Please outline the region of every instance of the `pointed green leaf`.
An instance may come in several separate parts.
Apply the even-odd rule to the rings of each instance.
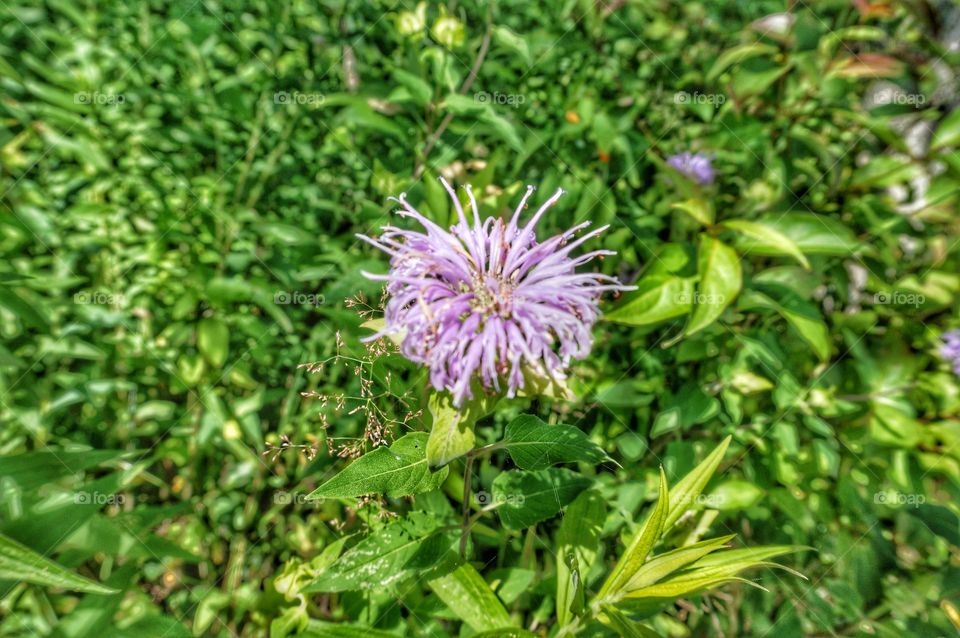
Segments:
[[[617,563],[607,580],[601,588],[600,597],[607,593],[617,594],[643,564],[656,542],[662,535],[670,506],[671,495],[667,485],[665,474],[661,466],[658,500],[654,509],[643,528],[636,533],[630,544]]]
[[[428,581],[429,586],[452,611],[474,631],[481,632],[514,626],[508,613],[490,587],[476,569],[470,563],[463,563],[452,571],[440,577]]]
[[[305,592],[330,592],[383,589],[412,577],[421,577],[453,556],[450,551],[457,539],[456,534],[441,531],[432,519],[410,517],[395,521],[376,531],[343,554],[311,583],[300,591]]]
[[[658,275],[643,278],[637,285],[637,290],[626,293],[624,303],[603,316],[604,320],[635,326],[648,325],[685,315],[690,312],[694,296],[695,278],[668,275]]]
[[[347,498],[373,493],[385,493],[393,497],[405,496],[437,489],[447,477],[448,468],[444,467],[432,473],[427,464],[426,453],[428,434],[421,432],[414,432],[397,439],[389,448],[380,447],[364,455],[310,494],[307,498]]]
[[[740,219],[724,220],[721,225],[737,231],[750,238],[769,251],[779,251],[797,260],[806,270],[810,270],[809,262],[797,245],[789,237],[778,230],[763,223]]]
[[[722,460],[731,440],[731,436],[727,436],[715,450],[708,455],[706,459],[679,481],[670,491],[670,509],[665,518],[664,527],[669,528],[689,509],[693,506]]]
[[[200,320],[197,330],[197,348],[213,369],[219,369],[224,365],[229,351],[229,331],[225,323],[215,318],[210,317]]]
[[[624,587],[624,591],[630,591],[643,588],[653,584],[680,570],[710,553],[722,547],[735,537],[731,535],[706,540],[660,554],[650,559],[635,573]]]
[[[698,270],[700,281],[694,300],[694,306],[684,334],[691,335],[713,323],[734,300],[742,287],[742,273],[739,257],[733,249],[709,235],[702,234],[698,254]]]
[[[543,469],[558,463],[584,462],[599,463],[609,459],[606,453],[581,430],[575,427],[566,425],[548,425],[534,415],[521,415],[512,421],[506,428],[503,445],[516,465],[522,469],[529,470]]]
[[[98,594],[111,594],[117,591],[74,573],[34,551],[3,535],[0,535],[0,580],[21,581],[44,586],[55,587],[75,591]]]
[[[563,468],[550,468],[533,472],[516,470],[501,473],[492,483],[492,497],[503,525],[509,529],[522,529],[554,516],[580,493],[592,484],[590,479]]]

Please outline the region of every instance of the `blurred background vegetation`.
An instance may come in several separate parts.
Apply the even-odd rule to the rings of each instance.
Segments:
[[[747,543],[798,543],[814,548],[791,561],[810,581],[764,575],[767,592],[737,586],[674,609],[657,620],[660,631],[674,636],[953,636],[960,626],[960,384],[937,352],[941,332],[957,326],[960,14],[955,2],[869,0],[682,2],[664,0],[450,3],[232,0],[0,1],[0,455],[0,533],[120,593],[84,594],[0,579],[0,636],[261,636],[299,631],[301,619],[364,622],[401,635],[458,635],[458,625],[424,587],[296,598],[296,582],[326,545],[377,520],[388,503],[306,502],[301,497],[369,445],[372,413],[388,438],[421,425],[417,378],[402,361],[368,362],[358,340],[362,318],[345,301],[362,293],[374,307],[381,291],[358,273],[385,269],[383,259],[354,238],[392,220],[386,197],[404,192],[437,220],[450,214],[436,176],[473,184],[489,214],[505,211],[527,184],[569,190],[546,225],[558,229],[584,219],[612,225],[602,242],[619,253],[602,267],[640,285],[642,294],[598,327],[596,353],[575,372],[578,403],[535,402],[531,409],[582,428],[624,466],[599,477],[611,504],[610,522],[632,519],[655,494],[658,464],[675,480],[729,433],[737,453],[716,479],[717,528],[737,533]],[[491,530],[490,546],[501,559],[483,573],[524,626],[549,628],[540,601],[553,592],[549,527],[525,534]],[[688,307],[668,293],[688,274],[699,231],[723,237],[742,255],[743,291],[717,324],[681,338]],[[717,184],[701,188],[665,167],[666,157],[686,150],[711,154]],[[733,232],[727,219],[758,221],[793,240],[804,255],[791,255],[771,237]],[[381,365],[395,371],[395,384],[362,394],[360,383]],[[321,370],[298,368],[340,354]]]

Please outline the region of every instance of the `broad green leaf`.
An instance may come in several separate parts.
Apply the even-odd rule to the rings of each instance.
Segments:
[[[643,588],[653,584],[682,569],[701,558],[722,547],[735,537],[731,535],[706,540],[660,554],[646,561],[623,588],[625,592]]]
[[[427,459],[430,467],[440,467],[465,454],[473,448],[475,440],[474,425],[477,420],[491,412],[498,398],[485,396],[482,389],[474,388],[474,399],[466,401],[461,408],[455,408],[451,395],[447,392],[432,392],[428,400],[428,408],[432,418],[432,424],[427,446]]]
[[[829,359],[831,347],[829,330],[816,306],[805,300],[788,288],[783,285],[754,283],[744,295],[741,307],[748,308],[765,308],[777,312],[798,332],[801,337],[814,351],[818,358],[824,361]]]
[[[699,464],[671,488],[669,500],[670,507],[663,524],[664,528],[669,528],[689,509],[693,506],[721,462],[730,442],[732,437],[728,436]]]
[[[691,335],[713,323],[732,302],[742,287],[742,272],[739,258],[734,250],[713,237],[703,234],[701,238],[698,254],[698,270],[700,281],[691,315],[683,334]]]
[[[602,587],[599,594],[600,599],[606,594],[618,595],[624,586],[641,567],[655,544],[660,538],[668,524],[666,523],[670,505],[671,494],[668,488],[665,474],[661,466],[658,500],[654,509],[642,529],[638,530]]]
[[[525,470],[538,470],[560,463],[582,462],[599,463],[609,459],[606,453],[581,430],[575,427],[566,425],[549,425],[533,415],[521,415],[508,424],[502,444],[518,467]]]
[[[840,222],[831,217],[809,213],[792,212],[785,214],[769,214],[755,221],[789,238],[803,254],[846,255],[854,252],[862,246],[851,230]],[[782,255],[781,248],[767,246],[765,242],[761,242],[745,237],[739,245],[745,252],[756,255],[773,256]]]
[[[569,623],[585,604],[585,576],[597,558],[606,511],[606,503],[598,491],[588,490],[579,495],[568,507],[556,536],[557,602],[557,623],[561,627]]]
[[[197,330],[197,348],[213,369],[219,369],[224,365],[229,349],[229,330],[223,322],[215,318],[204,318],[199,323]]]
[[[457,539],[456,534],[439,529],[437,523],[426,517],[420,518],[408,517],[393,522],[373,533],[343,554],[311,583],[304,588],[303,592],[329,592],[384,589],[412,577],[421,577],[443,564],[451,555],[450,551]]]
[[[739,232],[753,240],[769,252],[780,251],[785,255],[791,256],[799,262],[805,269],[810,270],[810,263],[794,242],[790,238],[774,228],[762,223],[740,219],[724,220],[721,225]]]
[[[686,214],[695,221],[705,226],[711,226],[714,222],[715,216],[715,212],[712,206],[708,201],[699,198],[695,198],[672,204],[671,208],[678,210]]]
[[[492,484],[492,497],[503,525],[509,529],[522,529],[554,516],[580,493],[591,485],[592,480],[569,470],[561,468],[549,468],[544,470],[532,471],[513,470],[499,474]]]
[[[433,92],[431,85],[420,77],[409,72],[396,67],[393,71],[393,77],[397,82],[408,90],[413,102],[422,107],[427,105],[431,100]]]
[[[61,588],[69,590],[97,594],[111,594],[117,591],[74,573],[4,535],[0,535],[0,580],[21,581],[43,586]]]
[[[695,278],[670,275],[656,275],[639,280],[637,290],[626,293],[624,303],[603,317],[608,321],[637,326],[652,324],[682,316],[690,312],[694,296]]]
[[[474,631],[480,632],[515,626],[505,608],[478,571],[470,563],[463,563],[449,573],[428,581],[429,586],[452,611]]]
[[[707,506],[722,511],[742,511],[757,503],[763,495],[764,491],[751,482],[742,480],[728,480],[718,485],[705,497]]]
[[[428,434],[421,432],[414,432],[397,439],[389,448],[380,447],[364,455],[311,493],[307,498],[347,498],[373,493],[384,493],[394,498],[438,489],[447,476],[448,468],[444,467],[432,473],[427,465],[426,452]]]

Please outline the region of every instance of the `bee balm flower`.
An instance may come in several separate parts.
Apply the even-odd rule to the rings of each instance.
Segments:
[[[476,378],[487,392],[500,392],[504,385],[510,398],[525,385],[525,372],[561,380],[571,360],[585,358],[592,348],[592,327],[600,315],[597,303],[602,292],[630,290],[613,277],[598,273],[577,273],[575,269],[597,257],[616,253],[598,249],[573,258],[573,251],[606,229],[607,225],[573,238],[591,222],[585,222],[540,243],[534,231],[539,220],[564,194],[559,188],[521,228],[520,216],[535,188],[530,185],[509,222],[491,217],[481,221],[472,189],[466,186],[474,220],[471,226],[450,184],[441,179],[455,206],[459,222],[447,230],[423,216],[406,201],[404,194],[392,199],[402,207],[398,214],[415,219],[424,230],[406,230],[386,225],[380,237],[357,236],[390,255],[390,273],[383,275],[364,273],[370,279],[386,282],[389,297],[385,310],[386,329],[372,338],[393,334],[401,335],[401,354],[429,368],[432,387],[451,392],[456,407],[472,396],[471,383]]]
[[[684,152],[668,157],[667,164],[694,181],[702,185],[707,185],[712,184],[715,178],[715,172],[712,166],[712,158],[708,155],[701,153],[694,153]]]

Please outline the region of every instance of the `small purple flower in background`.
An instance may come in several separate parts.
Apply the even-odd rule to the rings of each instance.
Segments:
[[[599,256],[616,254],[608,250],[595,250],[572,258],[571,253],[588,240],[605,231],[606,225],[574,239],[574,235],[591,224],[587,221],[539,243],[534,228],[542,216],[563,194],[562,188],[549,198],[522,228],[518,220],[535,188],[530,185],[509,222],[491,216],[481,222],[471,186],[466,187],[474,218],[471,226],[452,187],[440,178],[455,206],[460,221],[448,231],[417,212],[404,197],[390,198],[401,205],[400,215],[414,218],[426,232],[386,226],[380,238],[357,236],[392,256],[388,275],[364,274],[368,278],[387,282],[386,328],[373,338],[395,333],[402,336],[401,353],[412,361],[428,366],[433,387],[451,392],[456,407],[472,396],[471,383],[476,377],[487,391],[500,391],[504,377],[509,398],[525,386],[524,372],[561,380],[571,360],[586,358],[592,346],[591,328],[600,315],[597,305],[601,292],[631,290],[613,277],[598,273],[576,273],[576,268]]]
[[[713,183],[715,176],[715,172],[712,166],[712,157],[702,153],[696,153],[684,152],[670,156],[666,163],[693,180],[702,185],[708,185]]]
[[[944,343],[940,349],[940,354],[952,364],[954,373],[960,376],[960,330],[953,330],[940,335]]]

